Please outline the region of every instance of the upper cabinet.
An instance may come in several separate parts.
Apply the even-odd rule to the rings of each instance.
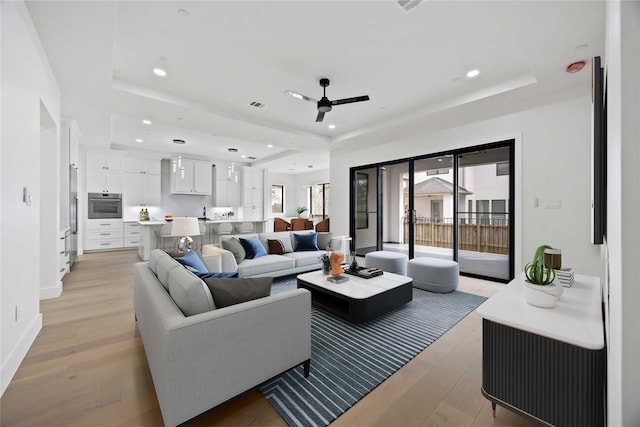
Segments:
[[[86,161],[86,190],[90,193],[123,193],[123,155],[118,153],[102,152],[87,152]]]
[[[211,162],[191,159],[177,158],[179,159],[172,159],[170,175],[171,175],[171,193],[175,194],[212,195],[212,166]]]
[[[124,171],[128,173],[150,174],[155,175],[161,175],[161,161],[158,159],[147,158],[135,156],[127,156],[124,161]]]
[[[158,159],[147,158],[135,156],[127,156],[124,160],[124,181],[123,202],[125,206],[159,206],[161,203],[161,161]]]
[[[264,216],[264,169],[245,167],[243,169],[243,204],[244,218],[247,219],[261,220]]]
[[[216,162],[215,169],[216,180],[215,185],[215,207],[241,207],[241,188],[240,168],[235,165],[232,169],[230,164],[225,164]]]

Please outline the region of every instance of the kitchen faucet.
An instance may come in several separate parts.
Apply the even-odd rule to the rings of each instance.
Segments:
[[[206,206],[204,206],[203,209],[203,219],[206,220]]]

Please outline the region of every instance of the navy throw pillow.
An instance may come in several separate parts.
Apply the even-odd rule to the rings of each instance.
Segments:
[[[208,273],[208,270],[205,265],[202,261],[194,251],[190,250],[184,255],[180,257],[177,257],[174,259],[186,267],[191,271],[195,273]]]
[[[196,275],[202,279],[209,278],[238,278],[239,276],[237,272],[219,272],[211,273],[207,272],[209,273],[196,273]]]
[[[293,235],[294,237],[295,251],[315,251],[319,250],[317,243],[317,235],[314,231],[313,233],[304,234],[300,234],[294,233]]]
[[[264,247],[260,241],[257,236],[247,239],[243,238],[239,238],[240,242],[242,246],[245,250],[247,259],[252,259],[268,255]]]

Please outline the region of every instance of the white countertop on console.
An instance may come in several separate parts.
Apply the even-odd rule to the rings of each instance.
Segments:
[[[481,305],[476,310],[481,317],[491,321],[584,348],[595,350],[604,349],[604,328],[602,316],[602,301],[600,279],[596,277],[576,274],[574,284],[569,288],[565,288],[555,307],[546,309],[532,306],[526,302],[523,294],[524,280],[524,273],[520,273],[516,278]]]

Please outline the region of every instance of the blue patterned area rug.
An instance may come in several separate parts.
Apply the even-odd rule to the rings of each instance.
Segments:
[[[310,377],[304,378],[302,368],[290,370],[262,385],[259,389],[290,426],[326,426],[333,421],[481,304],[487,298],[457,291],[445,294],[433,293],[414,288],[412,301],[400,308],[368,322],[353,324],[314,307],[311,314],[312,346]],[[272,294],[296,288],[296,277],[274,279]]]

